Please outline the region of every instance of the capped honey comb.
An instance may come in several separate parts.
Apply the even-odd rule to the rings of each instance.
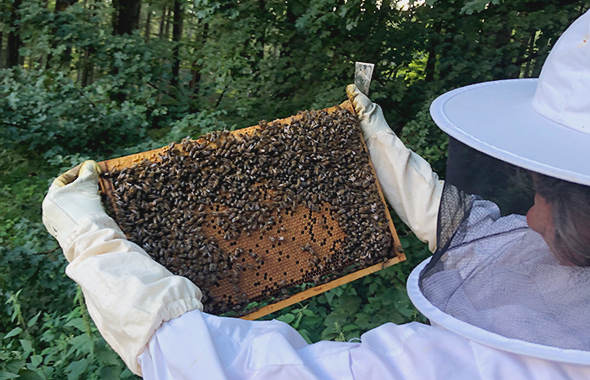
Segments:
[[[251,311],[247,306],[253,302],[291,298],[265,310],[269,312],[284,306],[404,259],[403,253],[363,141],[357,119],[347,102],[340,107],[318,111],[307,111],[290,118],[235,131],[214,132],[195,140],[186,139],[158,150],[102,162],[101,188],[111,202],[110,212],[129,239],[141,246],[150,256],[174,273],[189,278],[203,291],[205,312],[220,314],[231,311],[241,316]],[[316,290],[300,293],[293,296],[293,287],[304,283],[316,284]]]

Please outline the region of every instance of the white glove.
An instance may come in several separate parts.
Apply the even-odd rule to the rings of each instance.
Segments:
[[[102,206],[98,190],[98,183],[100,168],[96,162],[90,160],[71,169],[54,180],[42,204],[43,214],[43,222],[50,234],[56,238],[65,253],[72,241],[71,236],[78,225],[86,219],[106,214]],[[66,257],[70,263],[74,257]]]
[[[90,315],[104,338],[121,357],[133,373],[141,375],[141,370],[136,359],[142,352],[153,334],[163,322],[176,318],[191,310],[202,309],[200,290],[189,279],[174,275],[155,261],[141,248],[128,240],[112,218],[107,215],[101,205],[98,193],[98,165],[93,161],[87,161],[81,166],[68,171],[53,182],[43,203],[43,220],[47,228],[57,239],[70,263],[66,269],[66,274],[81,286]]]
[[[361,123],[361,127],[365,141],[366,141],[375,133],[381,131],[391,131],[391,130],[384,117],[380,106],[372,102],[368,97],[358,90],[357,86],[353,84],[347,85],[346,92],[348,97],[354,108]]]
[[[362,131],[379,181],[382,187],[385,196],[402,221],[407,224],[420,240],[428,244],[430,251],[434,252],[436,248],[437,224],[438,210],[444,184],[432,170],[429,164],[421,157],[407,148],[393,132],[387,123],[379,105],[371,102],[369,98],[360,92],[355,85],[351,84],[346,89],[347,94],[359,118]]]

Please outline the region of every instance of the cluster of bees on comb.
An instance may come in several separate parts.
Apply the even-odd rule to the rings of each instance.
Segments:
[[[365,267],[395,257],[388,216],[361,136],[357,118],[347,110],[339,108],[331,114],[324,111],[305,111],[286,124],[279,122],[261,122],[258,128],[233,132],[213,132],[197,140],[184,140],[178,144],[172,144],[154,161],[145,160],[132,166],[102,174],[112,182],[114,217],[129,239],[139,245],[155,260],[175,274],[187,277],[203,291],[205,311],[218,314],[233,310],[239,313],[251,302],[287,295],[288,288],[303,283],[324,283],[356,267]]]

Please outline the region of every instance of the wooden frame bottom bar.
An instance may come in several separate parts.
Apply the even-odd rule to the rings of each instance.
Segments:
[[[406,260],[405,256],[402,252],[399,256],[391,259],[386,262],[374,265],[357,271],[322,285],[315,286],[304,291],[296,294],[282,301],[262,307],[262,308],[247,315],[241,317],[241,319],[248,320],[255,320],[279,310],[297,303],[335,288],[339,286],[363,277],[370,274],[386,268]]]

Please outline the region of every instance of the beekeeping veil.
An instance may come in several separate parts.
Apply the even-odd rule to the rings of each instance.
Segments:
[[[460,88],[440,96],[431,106],[431,114],[438,126],[450,136],[448,168],[438,219],[437,249],[429,263],[421,265],[418,283],[420,294],[417,305],[432,321],[478,341],[493,341],[492,345],[511,351],[571,362],[590,363],[590,220],[590,13],[586,13],[571,25],[557,42],[544,65],[540,78],[493,81]],[[541,235],[528,228],[526,214],[533,203],[535,192],[551,203],[555,241],[551,250]]]

